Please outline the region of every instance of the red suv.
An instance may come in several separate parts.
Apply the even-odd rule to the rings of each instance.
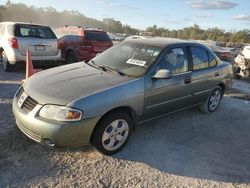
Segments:
[[[62,60],[66,60],[66,63],[71,63],[81,61],[87,61],[91,59],[96,56],[96,54],[100,53],[104,51],[113,45],[113,44],[106,32],[100,29],[87,27],[77,26],[70,26],[66,25],[66,26],[54,30],[56,34],[59,39],[58,41],[62,51]]]

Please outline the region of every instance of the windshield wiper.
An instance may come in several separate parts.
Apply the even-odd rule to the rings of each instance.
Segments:
[[[126,74],[120,71],[107,66],[102,67],[105,68],[107,70],[118,73],[120,76],[126,76]]]
[[[106,72],[107,70],[105,67],[95,64],[94,60],[90,59],[89,61],[85,62],[86,63],[89,65],[98,69],[100,69]],[[91,63],[92,64],[89,63],[90,61]]]
[[[95,61],[91,59],[92,60],[90,60],[87,62],[85,62],[89,65],[102,70],[106,72],[108,71],[117,73],[121,76],[126,76],[126,74],[120,71],[119,71],[107,66],[101,66],[95,63]],[[90,61],[91,63],[92,64],[89,63]]]

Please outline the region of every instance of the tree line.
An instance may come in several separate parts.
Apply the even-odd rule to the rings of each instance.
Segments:
[[[51,7],[41,8],[33,6],[28,6],[21,3],[15,4],[8,0],[5,5],[0,5],[0,22],[5,21],[12,21],[25,22],[38,23],[51,26],[52,27],[60,27],[66,25],[76,25],[100,28],[106,31],[114,33],[122,33],[132,35],[139,34],[140,30],[131,27],[131,26],[122,24],[121,22],[116,20],[112,18],[105,18],[101,21],[87,17],[83,14],[78,11],[72,10],[66,10],[59,12],[55,8]],[[155,36],[167,37],[185,39],[206,40],[210,40],[226,42],[241,43],[250,43],[250,30],[248,29],[243,30],[235,32],[226,32],[225,30],[218,28],[212,28],[205,30],[201,29],[196,23],[194,26],[181,29],[177,30],[172,30],[154,25],[147,28],[146,33]]]
[[[56,10],[56,9],[52,7],[40,8],[33,6],[28,6],[22,3],[15,4],[8,0],[5,5],[0,5],[0,22],[7,21],[13,21],[24,22],[37,23],[45,25],[48,25],[52,27],[60,27],[66,25],[73,25],[100,28],[106,31],[115,33],[136,34],[138,33],[138,30],[130,27],[129,25],[124,25],[119,21],[117,21],[112,18],[106,18],[101,21],[87,17],[78,11],[72,10],[65,10],[60,12]]]
[[[250,43],[250,30],[248,29],[241,30],[237,32],[227,32],[224,30],[216,27],[214,28],[210,28],[206,30],[201,29],[198,24],[194,24],[194,26],[181,29],[177,30],[170,30],[165,28],[159,27],[159,28],[155,25],[151,26],[146,29],[146,32],[152,35],[152,36],[156,36],[167,37],[184,39],[205,40],[210,40],[223,42],[242,43]]]

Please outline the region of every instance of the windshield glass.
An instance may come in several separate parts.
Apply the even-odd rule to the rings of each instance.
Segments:
[[[151,65],[152,65],[154,61],[162,49],[162,48],[153,46],[126,41],[119,44],[105,51],[99,55],[94,58],[93,61],[97,65],[115,70],[128,76],[137,77],[143,76]]]

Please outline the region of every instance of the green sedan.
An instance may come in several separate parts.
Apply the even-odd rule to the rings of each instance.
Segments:
[[[127,143],[136,125],[182,110],[198,105],[204,113],[212,113],[218,108],[225,90],[232,85],[232,67],[229,63],[223,62],[208,48],[200,44],[176,39],[158,38],[144,38],[127,40],[105,51],[88,62],[80,62],[46,70],[32,76],[22,85],[14,96],[13,105],[13,111],[17,125],[22,132],[33,140],[49,147],[56,147],[79,146],[90,143],[99,151],[107,155],[113,154],[121,150]]]

